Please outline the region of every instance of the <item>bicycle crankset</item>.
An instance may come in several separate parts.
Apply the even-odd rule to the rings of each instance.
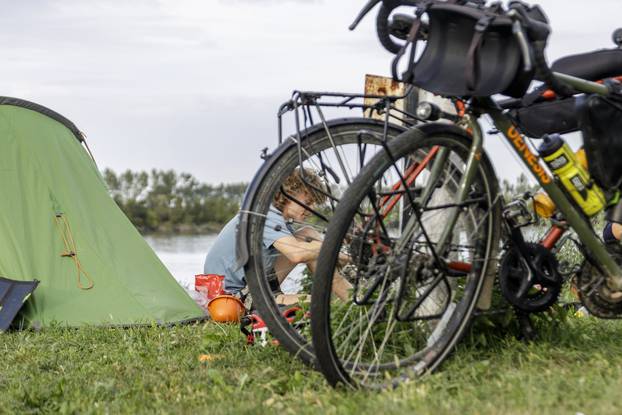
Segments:
[[[501,260],[499,271],[499,281],[501,292],[507,301],[520,310],[528,313],[544,311],[556,302],[561,291],[563,279],[558,270],[558,263],[554,255],[541,245],[534,243],[524,243],[526,256],[522,255],[515,246],[506,252]]]
[[[606,283],[606,278],[597,267],[587,260],[577,276],[577,286],[580,299],[583,304],[589,311],[594,316],[607,319],[622,318],[622,294],[618,292],[611,292]],[[622,264],[622,246],[618,244],[608,246],[608,250],[613,259],[619,264]]]

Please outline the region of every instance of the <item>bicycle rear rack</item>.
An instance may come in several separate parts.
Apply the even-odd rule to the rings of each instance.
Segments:
[[[338,108],[352,110],[358,109],[362,110],[364,116],[379,119],[383,118],[387,124],[391,122],[405,126],[412,126],[421,120],[416,115],[401,108],[397,105],[398,101],[406,99],[416,88],[408,87],[403,95],[378,95],[332,92],[302,91],[293,91],[292,98],[280,106],[277,114],[278,122],[278,144],[283,143],[283,117],[288,113],[293,112],[296,128],[295,136],[302,139],[301,132],[306,128],[315,124],[313,115],[314,111],[322,124],[327,128],[327,120],[323,110],[327,108]]]
[[[401,108],[399,100],[405,103],[410,94],[417,90],[410,85],[403,95],[385,95],[308,91],[294,91],[291,98],[280,106],[277,114],[278,122],[278,146],[284,142],[283,119],[287,114],[292,113],[295,126],[295,133],[286,136],[295,140],[298,151],[299,165],[303,166],[304,154],[303,143],[311,126],[321,124],[321,128],[331,137],[329,122],[325,113],[325,109],[361,110],[363,117],[377,119],[384,122],[383,136],[373,135],[380,141],[386,142],[390,124],[398,125],[409,128],[413,126],[422,120],[414,114]],[[301,175],[304,182],[311,188],[327,197],[332,202],[337,201],[330,188],[321,189],[306,180],[302,170]],[[343,169],[344,163],[341,155],[333,144],[334,154],[339,164]],[[312,208],[284,193],[286,197],[310,211],[315,212]],[[373,134],[369,131],[361,130],[361,135]],[[334,172],[324,172],[334,176]]]

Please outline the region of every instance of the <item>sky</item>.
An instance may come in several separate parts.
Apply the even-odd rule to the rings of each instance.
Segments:
[[[0,95],[19,97],[45,105],[69,118],[85,133],[100,168],[147,170],[155,168],[188,172],[207,183],[249,181],[260,164],[259,151],[265,147],[275,148],[277,140],[277,108],[296,90],[323,90],[363,92],[364,74],[388,75],[392,56],[381,47],[375,36],[373,15],[369,15],[353,33],[346,29],[365,2],[361,0],[34,0],[26,1],[0,0],[1,37]],[[620,25],[619,0],[596,0],[590,8],[583,0],[544,0],[539,2],[547,13],[553,29],[548,54],[550,60],[569,54],[613,46],[610,33]],[[521,172],[520,167],[499,138],[488,137],[486,144],[499,175],[511,179]],[[576,147],[579,138],[571,140]]]

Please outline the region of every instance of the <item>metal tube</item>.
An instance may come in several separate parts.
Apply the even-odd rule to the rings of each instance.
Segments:
[[[458,186],[458,193],[456,203],[461,204],[468,196],[468,191],[478,169],[483,147],[483,135],[478,123],[474,120],[469,120],[469,126],[472,131],[472,143],[463,175]],[[453,229],[457,221],[459,212],[461,208],[455,207],[450,209],[447,219],[447,223],[439,239],[436,251],[442,254],[453,233]]]
[[[554,225],[547,233],[540,243],[548,250],[552,250],[555,245],[559,240],[565,232],[564,228]]]
[[[325,119],[324,115],[319,106],[315,105],[316,109],[318,113],[322,124],[324,125],[327,136],[331,144],[332,148],[341,170],[348,185],[351,185],[351,180],[347,170],[344,162],[338,150],[332,135]]]
[[[556,72],[552,73],[556,79],[569,85],[581,92],[588,93],[595,93],[601,95],[609,95],[609,90],[605,85],[583,79],[568,75]]]
[[[545,169],[541,166],[539,157],[533,154],[522,137],[515,128],[509,118],[503,114],[501,110],[491,98],[481,98],[476,102],[491,116],[496,127],[510,143],[515,151],[542,187],[551,198],[570,226],[576,233],[581,241],[601,267],[608,278],[608,287],[615,291],[622,291],[622,270],[609,254],[604,245],[593,231],[590,224],[568,199],[566,195],[559,186],[548,174]]]
[[[415,203],[424,207],[433,191],[436,187],[436,184],[448,157],[448,149],[444,147],[437,150],[431,169],[428,182],[420,197]],[[402,235],[396,246],[396,250],[399,252],[406,247],[407,242],[411,239],[419,223],[417,216],[413,214],[411,216],[403,229]]]

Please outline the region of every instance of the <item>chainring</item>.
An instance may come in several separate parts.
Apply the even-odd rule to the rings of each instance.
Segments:
[[[517,249],[513,247],[506,252],[501,260],[498,277],[501,293],[508,302],[520,310],[529,313],[545,311],[557,301],[563,285],[563,278],[558,270],[558,262],[553,253],[538,243],[525,243],[529,258],[523,258]],[[526,261],[530,261],[535,271],[532,276]]]
[[[600,270],[589,261],[585,261],[585,263],[577,276],[577,287],[580,299],[582,303],[588,310],[593,315],[600,318],[609,319],[622,318],[622,299],[613,297],[607,286],[606,277],[602,274]],[[618,244],[612,244],[607,246],[608,251],[617,264],[622,265],[622,247]]]

